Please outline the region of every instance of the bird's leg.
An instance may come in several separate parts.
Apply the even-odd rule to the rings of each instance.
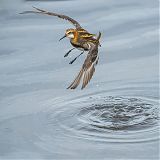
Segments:
[[[65,57],[67,57],[71,51],[75,49],[76,48],[73,48],[69,50],[64,56]]]
[[[84,53],[84,51],[82,52],[76,57],[71,61],[70,62],[69,64],[71,64],[80,56]]]

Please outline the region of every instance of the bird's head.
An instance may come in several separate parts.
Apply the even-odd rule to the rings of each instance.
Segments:
[[[61,40],[66,37],[70,38],[70,39],[74,38],[75,33],[75,29],[67,29],[64,36],[59,40]]]

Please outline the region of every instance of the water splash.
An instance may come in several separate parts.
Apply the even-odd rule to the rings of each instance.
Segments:
[[[154,136],[157,134],[158,120],[158,102],[153,100],[140,97],[106,96],[99,95],[95,95],[90,97],[83,97],[69,101],[60,105],[58,110],[50,113],[48,121],[50,121],[50,125],[56,125],[61,128],[59,129],[64,132],[69,136],[73,136],[74,137],[79,138],[104,142],[135,142],[148,141],[157,139],[157,136]]]

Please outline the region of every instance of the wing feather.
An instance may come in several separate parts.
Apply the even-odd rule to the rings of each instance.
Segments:
[[[74,89],[78,86],[83,75],[83,70],[81,69],[79,73],[75,79],[67,89],[70,89],[68,88],[73,89]]]
[[[84,89],[90,81],[93,76],[93,75],[95,71],[95,65],[97,64],[98,60],[98,45],[92,44],[91,47],[90,51],[88,53],[87,58],[86,58],[82,67],[78,75],[68,88],[69,89],[75,89],[79,84],[81,80],[82,79],[83,79],[82,81],[82,85],[81,89]]]
[[[75,20],[68,16],[55,13],[46,11],[38,8],[36,7],[32,7],[37,10],[35,11],[25,11],[19,14],[37,13],[40,14],[44,14],[52,16],[56,16],[62,19],[68,20],[70,22],[78,29],[82,28],[79,23]]]

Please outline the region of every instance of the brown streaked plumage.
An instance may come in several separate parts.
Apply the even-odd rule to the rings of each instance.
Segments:
[[[75,26],[75,29],[67,29],[64,36],[59,40],[61,40],[66,37],[70,38],[70,42],[74,48],[73,48],[67,52],[64,56],[65,57],[67,57],[70,52],[75,48],[76,48],[83,51],[83,52],[70,62],[71,65],[84,51],[87,51],[88,51],[87,58],[86,58],[82,67],[79,73],[75,79],[70,85],[67,89],[75,89],[79,84],[82,78],[82,85],[81,89],[85,88],[91,79],[95,71],[95,66],[98,62],[99,57],[98,56],[98,46],[100,46],[100,45],[99,41],[101,37],[101,33],[99,31],[99,34],[97,38],[95,38],[96,35],[90,33],[81,27],[81,25],[75,20],[65,15],[58,14],[56,13],[50,12],[34,7],[33,8],[37,10],[33,11],[26,11],[19,14],[23,14],[32,13],[44,14],[52,16],[56,16],[62,19],[68,20],[71,23]]]
[[[79,84],[83,76],[82,88],[81,89],[85,88],[87,84],[88,84],[92,77],[95,71],[95,65],[97,65],[99,57],[98,56],[98,43],[96,44],[90,43],[91,47],[88,53],[87,58],[86,58],[82,67],[79,73],[75,79],[67,89],[75,89]],[[99,33],[99,35],[97,39],[98,40],[100,39],[101,35],[101,33]]]

